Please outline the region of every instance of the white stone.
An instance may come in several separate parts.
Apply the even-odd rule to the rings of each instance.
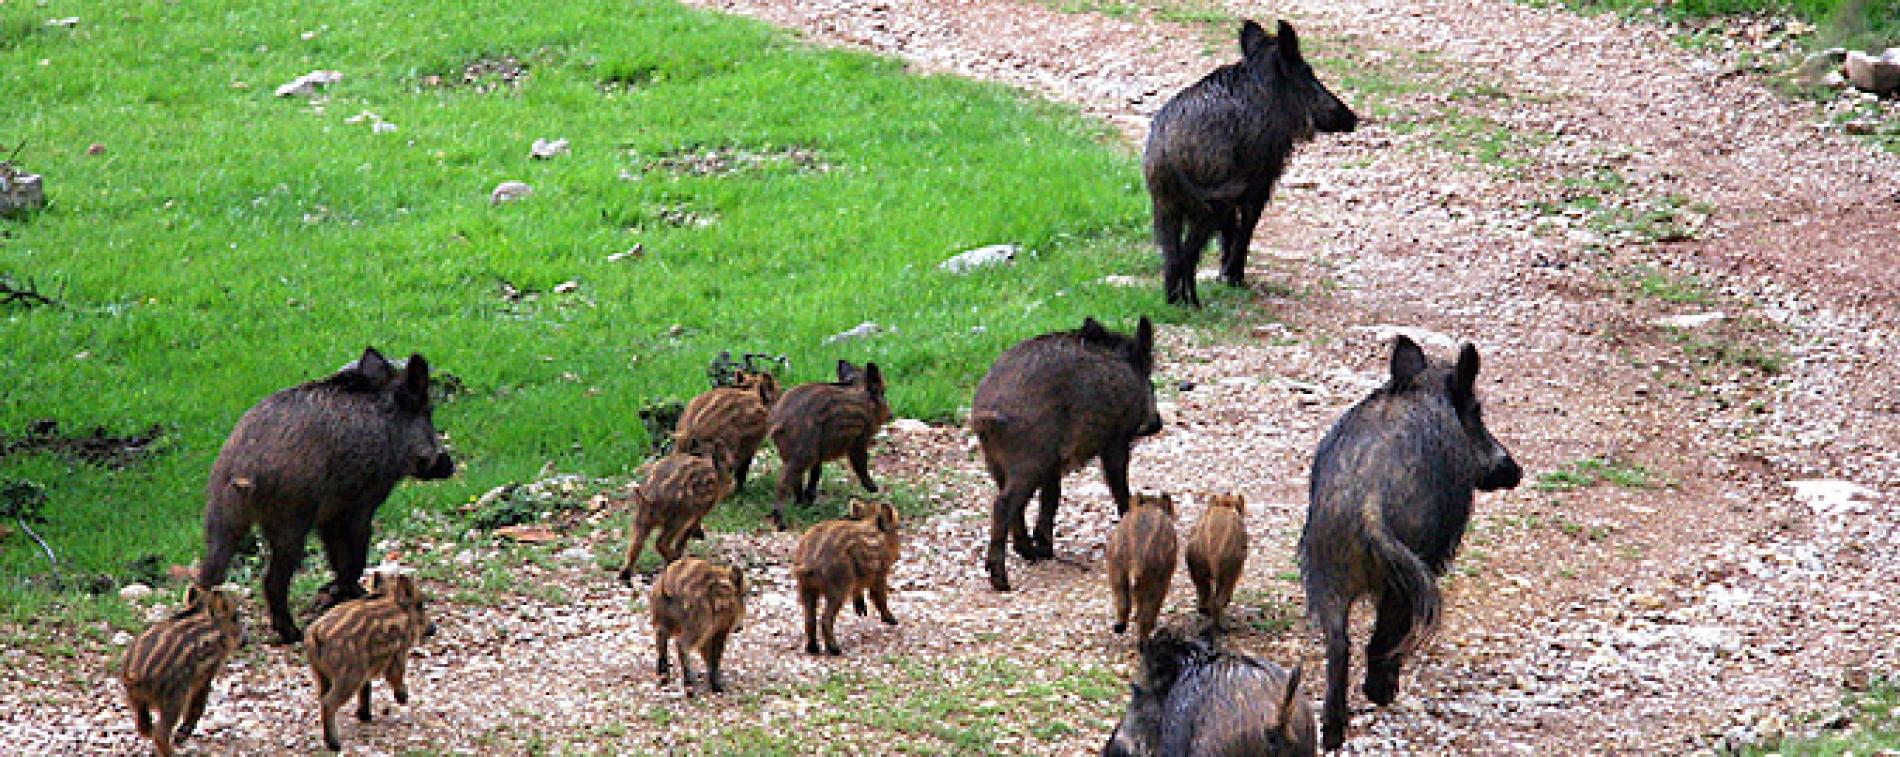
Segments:
[[[1785,483],[1796,491],[1794,496],[1818,512],[1831,515],[1843,512],[1864,512],[1870,509],[1870,502],[1880,496],[1875,490],[1849,481],[1825,479],[1791,480]]]
[[[1724,320],[1726,316],[1722,311],[1710,311],[1712,312],[1677,315],[1658,318],[1652,321],[1653,325],[1665,327],[1686,328],[1697,328]]]
[[[908,418],[893,420],[889,425],[890,430],[911,433],[928,431],[931,427],[927,423],[918,419]]]
[[[824,341],[825,345],[847,340],[864,338],[881,333],[884,329],[878,323],[866,321],[855,327],[828,337]]]
[[[562,561],[577,564],[584,564],[592,561],[593,555],[591,551],[585,547],[579,546],[575,546],[557,553],[556,558]]]
[[[525,198],[533,194],[533,188],[524,182],[516,181],[505,181],[498,184],[491,192],[491,204],[496,205]]]
[[[1850,51],[1846,57],[1847,80],[1857,88],[1867,92],[1881,94],[1900,91],[1900,48],[1888,48],[1883,55],[1876,57],[1860,51]]]
[[[557,294],[565,294],[579,291],[580,285],[577,280],[569,280],[559,284],[554,287],[553,292]]]
[[[1145,286],[1146,284],[1140,277],[1124,275],[1109,275],[1100,279],[1101,283],[1112,286],[1127,287],[1136,287]]]
[[[133,583],[125,586],[118,592],[122,599],[129,602],[136,602],[144,600],[153,594],[153,589],[148,585],[141,583]]]
[[[938,266],[940,270],[959,275],[983,267],[1011,263],[1021,248],[1016,244],[997,244],[969,250],[944,261]]]
[[[279,97],[306,96],[314,95],[318,90],[342,80],[343,76],[342,72],[331,70],[316,70],[295,79],[275,89],[275,95]]]
[[[564,137],[556,140],[538,139],[531,145],[530,159],[548,159],[568,152],[570,148],[570,141]]]

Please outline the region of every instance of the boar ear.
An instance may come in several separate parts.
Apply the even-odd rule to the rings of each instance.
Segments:
[[[388,383],[394,377],[394,370],[390,363],[373,347],[366,347],[365,351],[355,363],[354,367],[356,372],[366,378],[374,385],[379,387]]]
[[[878,366],[874,361],[866,364],[863,375],[866,388],[874,395],[883,395],[885,388],[885,384]]]
[[[397,393],[398,400],[411,409],[419,409],[427,406],[429,394],[429,367],[426,360],[419,354],[412,354],[406,363],[402,373],[401,383]]]
[[[735,565],[728,568],[730,575],[730,579],[736,593],[743,595],[746,590],[746,579],[742,568]]]
[[[187,585],[187,591],[185,597],[185,608],[187,609],[204,603],[206,594],[205,590],[200,587],[195,583]]]
[[[1144,374],[1152,373],[1153,366],[1154,328],[1152,321],[1145,316],[1140,319],[1136,332],[1135,359],[1136,367]]]
[[[1427,360],[1421,348],[1407,336],[1402,334],[1396,337],[1390,361],[1391,382],[1394,387],[1408,385],[1426,368]]]
[[[894,533],[897,529],[897,518],[894,508],[887,503],[881,503],[877,506],[876,517],[876,525],[881,532],[888,533]]]
[[[1260,60],[1269,52],[1275,40],[1268,36],[1264,28],[1252,20],[1247,20],[1243,25],[1239,39],[1243,58],[1249,61]]]
[[[859,372],[857,368],[847,361],[842,359],[838,361],[836,370],[837,380],[841,383],[851,383]]]
[[[1274,725],[1274,730],[1284,730],[1292,723],[1292,711],[1297,698],[1302,675],[1302,666],[1296,665],[1291,671],[1285,687],[1285,692],[1278,711],[1278,723]]]
[[[1283,61],[1289,63],[1298,63],[1302,61],[1302,56],[1299,46],[1298,39],[1293,28],[1288,22],[1281,20],[1278,24],[1274,41],[1278,54]]]
[[[758,395],[763,403],[768,406],[775,404],[778,394],[778,385],[776,379],[770,374],[761,374],[757,382],[757,389]]]
[[[393,577],[391,592],[397,603],[406,606],[415,604],[418,598],[417,591],[413,577],[406,575],[397,575]]]
[[[1086,317],[1078,332],[1085,341],[1099,341],[1107,336],[1107,329],[1098,321],[1092,317]]]
[[[1454,394],[1460,397],[1467,398],[1474,396],[1475,383],[1480,367],[1480,359],[1475,346],[1470,343],[1465,343],[1461,349],[1454,372],[1453,389]]]

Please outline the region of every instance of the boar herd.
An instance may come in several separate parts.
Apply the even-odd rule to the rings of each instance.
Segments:
[[[1364,695],[1378,705],[1394,701],[1402,663],[1428,640],[1442,609],[1436,580],[1448,569],[1470,516],[1474,492],[1515,487],[1522,471],[1485,426],[1475,389],[1480,357],[1468,343],[1450,364],[1436,361],[1403,335],[1393,342],[1386,382],[1345,413],[1319,443],[1311,468],[1308,515],[1298,548],[1308,613],[1325,642],[1325,691],[1319,726],[1299,687],[1302,673],[1221,646],[1222,624],[1249,555],[1245,501],[1237,494],[1212,494],[1185,541],[1176,535],[1174,495],[1130,492],[1128,478],[1135,441],[1163,430],[1154,392],[1155,328],[1144,316],[1130,335],[1088,317],[1077,329],[1028,338],[1000,354],[975,389],[968,422],[995,486],[984,563],[993,590],[1010,591],[1005,547],[1031,562],[1055,557],[1054,529],[1063,476],[1097,460],[1120,517],[1107,544],[1106,567],[1117,634],[1133,619],[1139,656],[1126,713],[1101,751],[1110,755],[1309,754],[1342,746],[1348,719],[1349,613],[1365,597],[1377,611],[1365,664]],[[399,704],[409,699],[404,672],[410,650],[435,631],[415,579],[399,570],[376,571],[362,587],[374,513],[401,478],[448,478],[456,467],[432,421],[429,364],[418,354],[397,366],[372,348],[332,376],[274,393],[243,414],[209,475],[205,516],[206,553],[182,610],[138,636],[122,658],[121,679],[139,731],[165,756],[190,735],[205,707],[212,680],[241,643],[243,626],[225,576],[242,540],[257,527],[270,551],[263,592],[277,640],[305,643],[325,746],[341,749],[335,714],[354,695],[359,721],[371,719],[371,681],[382,678]],[[680,689],[691,695],[689,651],[702,658],[707,689],[723,691],[722,656],[755,588],[742,570],[686,555],[710,511],[744,485],[757,451],[769,436],[780,458],[772,522],[787,529],[785,504],[814,504],[824,463],[846,458],[865,491],[878,492],[869,464],[873,439],[892,416],[881,367],[840,361],[833,381],[781,389],[778,376],[750,371],[691,400],[677,422],[672,452],[655,462],[628,498],[632,515],[620,581],[630,586],[649,537],[663,563],[647,594],[659,681],[667,684],[677,656]],[[1218,233],[1225,281],[1239,286],[1252,231],[1295,144],[1321,132],[1351,131],[1358,118],[1316,79],[1285,22],[1273,36],[1249,20],[1240,31],[1241,63],[1222,67],[1172,98],[1156,115],[1143,162],[1169,301],[1198,306],[1194,272],[1202,247]],[[902,554],[898,514],[889,503],[853,499],[847,518],[817,523],[800,536],[788,570],[803,614],[806,653],[841,655],[835,624],[847,599],[857,615],[895,625],[889,580]],[[288,610],[288,586],[314,528],[335,577],[317,595],[315,622],[301,633]],[[1199,633],[1159,626],[1177,560],[1185,561],[1202,623]],[[1026,518],[1030,498],[1040,501],[1033,531]]]

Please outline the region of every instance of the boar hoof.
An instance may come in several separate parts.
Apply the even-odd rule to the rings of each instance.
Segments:
[[[885,624],[894,626],[899,624],[899,622],[895,617],[882,617],[881,621]]]
[[[822,652],[819,646],[816,642],[808,642],[805,648],[806,653],[812,655],[818,655]]]
[[[296,644],[302,641],[303,637],[302,631],[293,626],[286,628],[280,628],[276,629],[279,639],[279,644],[286,645]]]
[[[826,654],[833,656],[841,656],[842,652],[840,648],[836,647],[827,647]]]
[[[1325,751],[1335,751],[1343,747],[1343,728],[1338,727],[1327,723],[1322,729],[1322,746]]]
[[[632,583],[631,579],[634,571],[630,568],[624,568],[618,572],[618,578],[621,583],[626,586],[631,587]]]
[[[329,751],[336,752],[341,752],[341,744],[339,739],[338,739],[327,736],[325,738],[325,744]]]
[[[1380,706],[1390,705],[1396,698],[1398,691],[1398,682],[1396,672],[1388,673],[1376,669],[1368,673],[1362,689],[1367,699]]]
[[[398,689],[393,692],[394,701],[399,704],[407,704],[409,699],[408,692],[404,689]]]
[[[1112,631],[1117,634],[1125,633],[1128,624],[1124,622],[1119,622],[1112,625]]]
[[[1012,590],[1006,574],[999,570],[992,569],[990,573],[990,580],[993,590],[1000,592],[1008,592]]]
[[[193,733],[195,725],[188,724],[179,726],[174,733],[173,740],[175,744],[183,744]]]

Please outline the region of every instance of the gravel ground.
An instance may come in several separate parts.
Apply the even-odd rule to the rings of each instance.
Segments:
[[[1238,645],[1316,674],[1320,645],[1303,622],[1292,551],[1302,522],[1307,458],[1330,421],[1379,380],[1390,334],[1403,330],[1443,356],[1464,339],[1481,346],[1488,423],[1535,479],[1589,457],[1642,466],[1650,485],[1518,490],[1482,497],[1448,590],[1444,630],[1409,668],[1396,705],[1373,710],[1357,695],[1348,752],[1686,752],[1738,746],[1827,724],[1842,692],[1900,672],[1899,597],[1900,397],[1894,310],[1900,287],[1900,161],[1821,128],[1815,107],[1784,101],[1736,69],[1734,54],[1685,52],[1655,28],[1489,1],[1295,0],[1270,7],[1229,2],[1236,15],[1290,15],[1325,77],[1360,76],[1361,131],[1312,143],[1296,159],[1255,241],[1254,296],[1224,332],[1164,331],[1160,375],[1189,389],[1165,393],[1166,432],[1137,447],[1132,483],[1148,490],[1245,493],[1253,548],[1236,611]],[[707,551],[753,566],[762,586],[728,665],[735,696],[685,699],[653,687],[645,613],[593,563],[544,558],[519,568],[528,590],[483,603],[440,601],[442,633],[417,654],[411,705],[380,704],[377,724],[345,726],[345,740],[358,751],[582,749],[696,751],[740,727],[806,735],[857,752],[952,744],[812,722],[836,701],[813,692],[838,671],[917,686],[955,683],[957,666],[1015,659],[1038,681],[1126,674],[1132,648],[1110,632],[1101,564],[1113,509],[1093,468],[1066,480],[1055,562],[1010,565],[1016,593],[990,593],[980,563],[990,489],[961,429],[894,428],[875,457],[879,473],[926,486],[940,514],[910,523],[893,606],[901,627],[841,618],[842,660],[804,657],[786,572],[793,536],[719,534]],[[1012,0],[694,0],[798,30],[816,41],[899,55],[920,68],[1012,83],[1114,121],[1135,141],[1166,96],[1233,54],[1200,26],[1072,13]],[[82,643],[74,655],[9,649],[0,678],[0,741],[27,752],[134,750],[135,737],[104,664],[116,651]],[[252,644],[221,680],[198,738],[211,752],[317,748],[309,683],[291,649]],[[1033,738],[1025,721],[994,745],[1006,751],[1076,754],[1098,746],[1121,706],[1119,694],[1066,698],[1055,712],[1075,728]],[[619,533],[581,523],[544,551],[618,549]],[[1645,276],[1702,281],[1691,303],[1645,295]],[[495,559],[477,547],[407,543],[393,548],[469,560]],[[1625,214],[1576,207],[1583,180],[1618,177],[1597,194]],[[1169,599],[1169,617],[1185,622],[1194,596],[1183,571]],[[1689,329],[1657,326],[1657,318],[1716,311],[1725,318]],[[1847,480],[1859,493],[1832,497],[1789,481]],[[1628,218],[1668,209],[1673,230],[1641,229]],[[952,670],[920,680],[918,660]],[[469,581],[438,581],[440,596]],[[1200,515],[1192,496],[1180,524]]]

